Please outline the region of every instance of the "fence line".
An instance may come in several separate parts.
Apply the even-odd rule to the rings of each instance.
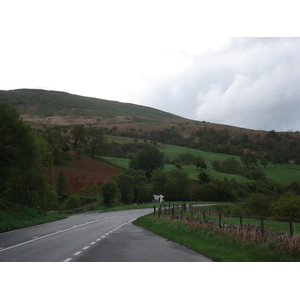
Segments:
[[[289,234],[292,236],[296,234],[294,228],[296,223],[300,223],[300,219],[294,218],[271,217],[259,216],[231,215],[213,212],[201,209],[202,208],[198,206],[194,207],[191,204],[187,206],[187,204],[175,205],[173,203],[172,208],[169,203],[168,207],[160,205],[157,210],[154,204],[154,217],[156,214],[159,219],[162,215],[165,216],[171,216],[171,220],[177,219],[181,219],[187,218],[200,220],[202,215],[204,223],[213,222],[208,220],[208,216],[217,217],[217,221],[219,228],[223,228],[226,223],[222,222],[226,217],[231,218],[238,218],[239,222],[238,226],[242,227],[245,223],[244,224],[245,219],[257,219],[259,223],[262,236],[264,236],[266,230],[266,226],[265,221],[272,222],[278,222],[282,224],[287,223],[289,228]],[[285,234],[282,232],[274,232],[280,234]],[[226,225],[233,226],[237,226],[228,224]],[[199,217],[195,218],[195,215]],[[252,226],[257,226],[256,224]]]

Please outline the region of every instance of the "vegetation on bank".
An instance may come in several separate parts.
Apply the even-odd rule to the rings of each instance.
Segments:
[[[241,240],[233,236],[224,235],[218,231],[207,228],[192,227],[187,223],[177,220],[170,221],[170,220],[154,218],[153,213],[139,218],[133,222],[134,224],[172,241],[176,242],[218,262],[299,262],[300,258],[299,253],[290,252],[279,248],[274,240],[270,240],[266,242],[258,242]]]
[[[4,202],[0,202],[0,233],[8,231],[22,228],[50,222],[61,219],[66,218],[68,214],[62,213],[47,214],[47,213],[15,203]]]

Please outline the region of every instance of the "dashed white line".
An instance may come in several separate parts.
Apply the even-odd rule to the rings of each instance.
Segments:
[[[134,221],[136,219],[132,219],[134,220],[131,220],[117,227],[105,234],[100,237],[102,238],[99,238],[94,241],[90,243],[90,245],[94,245],[96,242],[101,241],[101,240],[115,231],[128,224]],[[80,254],[85,250],[86,250],[91,246],[86,246],[82,248],[82,250],[75,253],[72,255],[76,256]],[[63,262],[67,262],[72,260],[72,258],[68,258]],[[85,224],[87,224],[86,222]]]
[[[67,259],[62,262],[68,262],[72,260],[72,258],[67,258]]]
[[[42,239],[58,234],[74,229],[75,228],[74,226],[60,231],[45,235],[45,236],[38,237],[38,236],[31,238],[32,239],[27,241],[2,249],[0,249],[0,252],[4,251],[29,243]],[[104,218],[99,220],[101,221],[105,220],[110,219],[118,216],[116,215],[112,215],[114,216]],[[87,225],[85,224],[81,224],[76,226],[77,227],[81,227]],[[90,223],[99,222],[97,221],[91,221]]]

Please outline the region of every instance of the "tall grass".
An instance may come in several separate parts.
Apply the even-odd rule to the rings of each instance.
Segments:
[[[165,238],[183,245],[215,261],[224,262],[291,262],[300,261],[299,253],[297,253],[285,250],[276,244],[275,240],[269,240],[265,242],[258,241],[244,240],[232,235],[226,235],[217,230],[207,227],[194,226],[189,223],[178,220],[171,221],[169,218],[159,218],[153,217],[153,214],[149,214],[134,221],[133,223]]]

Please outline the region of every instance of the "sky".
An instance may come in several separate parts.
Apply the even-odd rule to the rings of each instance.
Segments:
[[[296,1],[255,1],[217,0],[203,1],[199,0],[169,1],[140,1],[44,0],[0,0],[0,90],[31,88],[62,91],[74,94],[143,105],[155,108],[194,120],[230,125],[257,130],[295,131],[300,130],[300,39]]]

